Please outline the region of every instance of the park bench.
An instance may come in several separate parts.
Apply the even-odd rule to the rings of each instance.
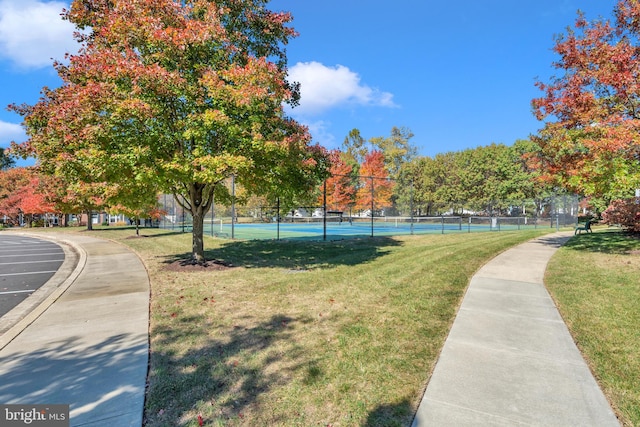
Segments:
[[[579,234],[581,234],[582,231],[584,231],[588,233],[592,233],[591,224],[591,222],[593,221],[589,220],[583,225],[579,225],[575,228],[574,235]]]

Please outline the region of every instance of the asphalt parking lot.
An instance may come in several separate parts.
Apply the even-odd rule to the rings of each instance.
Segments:
[[[0,234],[0,318],[27,298],[51,278],[62,264],[65,257],[63,249],[58,245],[49,241],[28,237],[9,235]]]

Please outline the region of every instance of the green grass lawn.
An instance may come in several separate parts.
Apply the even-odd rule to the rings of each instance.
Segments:
[[[592,234],[582,234],[574,238],[553,257],[548,267],[545,281],[555,301],[577,344],[624,425],[631,426],[640,426],[640,238],[620,231],[602,230]]]
[[[234,268],[201,272],[173,272],[166,267],[189,250],[191,236],[144,229],[145,238],[131,238],[132,230],[95,231],[95,236],[112,238],[134,248],[145,260],[152,282],[150,375],[145,417],[147,426],[197,426],[199,414],[207,426],[406,426],[410,423],[472,274],[484,263],[503,250],[549,231],[545,230],[356,239],[333,242],[229,241],[206,238],[207,256],[233,264]]]

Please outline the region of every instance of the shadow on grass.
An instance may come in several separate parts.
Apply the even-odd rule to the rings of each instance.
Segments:
[[[386,237],[378,237],[325,242],[260,240],[224,242],[220,247],[205,251],[205,259],[210,260],[215,260],[236,266],[248,268],[269,267],[285,268],[295,270],[304,270],[318,268],[329,268],[341,265],[355,265],[368,262],[389,253],[391,247],[400,246],[401,242],[395,239]],[[166,263],[189,259],[192,254],[187,253],[167,258]]]
[[[203,321],[192,316],[176,317],[174,323],[158,327],[154,334],[157,338],[155,349],[167,349],[152,353],[149,380],[150,385],[145,412],[145,426],[192,425],[195,418],[200,414],[204,425],[216,425],[231,422],[252,422],[244,416],[251,409],[259,411],[261,405],[270,403],[260,401],[260,397],[274,387],[281,387],[291,381],[295,373],[306,368],[305,363],[289,362],[304,359],[298,354],[299,350],[292,344],[293,326],[297,323],[309,323],[313,319],[296,319],[282,315],[274,315],[269,320],[248,326],[234,325],[216,339],[211,338],[206,328],[194,326]],[[174,343],[182,341],[185,333],[192,335],[192,344],[185,350],[174,347]],[[248,325],[252,319],[246,319]],[[197,414],[194,409],[197,405]],[[283,419],[278,422],[287,422]]]
[[[400,402],[395,404],[386,404],[378,406],[374,411],[370,413],[364,425],[366,427],[378,427],[382,426],[389,427],[404,427],[410,424],[411,421],[414,414],[409,400],[405,399]]]
[[[583,233],[575,236],[568,241],[565,247],[571,250],[595,252],[611,254],[628,254],[634,251],[640,250],[640,235],[620,230],[602,230],[592,233]]]

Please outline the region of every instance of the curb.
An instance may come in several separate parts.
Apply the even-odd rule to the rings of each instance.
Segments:
[[[87,255],[84,249],[69,240],[38,234],[20,232],[12,234],[52,241],[61,245],[65,254],[65,260],[56,273],[43,285],[38,290],[4,316],[1,321],[8,324],[0,329],[0,351],[38,318],[74,283],[85,267],[87,259]]]

